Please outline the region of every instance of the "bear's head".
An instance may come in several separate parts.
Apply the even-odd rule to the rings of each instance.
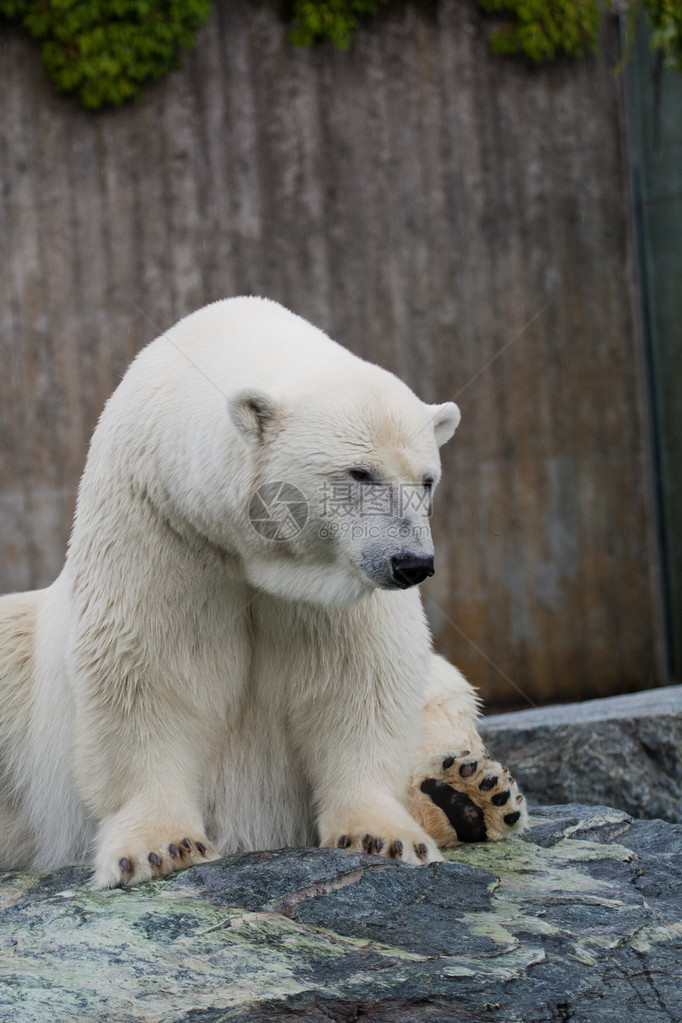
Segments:
[[[430,527],[431,500],[440,477],[439,447],[453,435],[461,416],[455,404],[428,405],[419,400],[407,386],[391,374],[334,347],[344,354],[327,366],[328,352],[323,349],[318,367],[305,366],[294,384],[241,388],[228,398],[229,417],[242,443],[248,481],[248,525],[243,525],[242,563],[250,584],[282,597],[329,605],[351,604],[374,589],[403,590],[418,584],[434,573],[434,553]]]

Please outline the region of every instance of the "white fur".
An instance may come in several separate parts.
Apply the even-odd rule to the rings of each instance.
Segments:
[[[391,556],[405,550],[426,558],[433,552],[424,509],[378,516],[373,535],[358,510],[363,484],[349,482],[348,468],[369,463],[378,473],[377,492],[440,476],[438,446],[453,433],[460,416],[455,405],[426,406],[396,377],[353,356],[315,328],[272,302],[244,297],[215,303],[186,318],[140,353],[102,414],[88,454],[66,566],[47,590],[0,599],[0,742],[0,823],[4,823],[3,865],[50,867],[94,855],[99,885],[122,883],[121,857],[131,860],[131,882],[151,875],[147,855],[187,836],[225,852],[315,841],[334,843],[339,835],[369,832],[404,841],[408,861],[414,842],[427,842],[431,860],[439,857],[435,846],[405,810],[405,791],[418,746],[431,644],[417,589],[386,589]],[[272,481],[289,481],[306,494],[310,516],[302,531],[284,542],[265,539],[249,523],[248,506],[257,487]],[[328,495],[343,480],[353,507],[339,519],[329,517]],[[466,682],[453,675],[450,682],[475,714]],[[437,665],[435,697],[450,684]]]

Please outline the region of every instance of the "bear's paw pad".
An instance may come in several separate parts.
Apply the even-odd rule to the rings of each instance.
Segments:
[[[103,852],[98,858],[95,876],[95,884],[101,888],[128,887],[159,877],[164,877],[197,864],[209,862],[220,858],[215,849],[204,835],[185,835],[174,841],[163,839],[141,842],[137,840],[120,843],[116,849]]]
[[[528,825],[528,814],[526,802],[508,768],[490,759],[488,754],[472,755],[467,749],[459,752],[445,752],[434,757],[422,769],[417,787],[430,805],[421,804],[427,831],[442,846],[464,843],[501,840],[521,831]]]

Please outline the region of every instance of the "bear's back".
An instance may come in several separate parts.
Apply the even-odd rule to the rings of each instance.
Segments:
[[[239,297],[217,301],[187,316],[149,346],[151,356],[168,368],[173,362],[185,376],[189,363],[222,389],[232,391],[245,387],[291,387],[311,373],[319,379],[320,372],[366,372],[368,365],[328,337],[324,332],[272,300],[255,297]],[[177,358],[169,360],[168,345],[175,350]]]

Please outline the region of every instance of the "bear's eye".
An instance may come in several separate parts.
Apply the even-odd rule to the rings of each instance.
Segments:
[[[427,491],[431,491],[434,485],[435,481],[434,477],[426,475],[423,479],[423,486]]]
[[[357,466],[352,468],[348,472],[350,478],[357,482],[370,484],[376,482],[375,475],[370,468],[363,466]]]

